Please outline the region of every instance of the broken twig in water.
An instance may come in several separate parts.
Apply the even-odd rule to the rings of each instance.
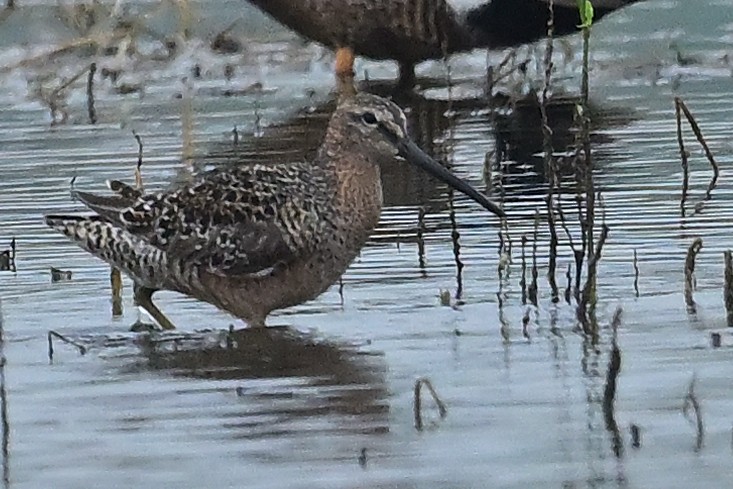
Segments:
[[[696,238],[688,249],[685,264],[685,274],[684,295],[688,313],[694,314],[696,311],[696,304],[693,297],[693,293],[696,287],[694,272],[696,256],[699,253],[703,246],[703,242],[701,238]]]
[[[49,363],[53,363],[54,350],[53,343],[53,338],[57,338],[63,342],[71,345],[77,348],[81,355],[85,355],[88,349],[83,345],[74,341],[55,331],[51,330],[47,334]]]
[[[64,281],[70,281],[72,278],[72,271],[63,270],[54,267],[50,267],[51,281],[52,283]]]
[[[703,202],[710,199],[715,188],[719,177],[719,168],[709,147],[694,117],[680,97],[675,97],[675,108],[677,127],[677,137],[682,161],[683,173],[683,191],[681,201],[681,214],[684,218],[685,214],[684,204],[686,200],[687,192],[689,186],[688,153],[685,149],[682,133],[681,122],[681,113],[685,113],[684,114],[704,152],[713,170],[713,176],[708,186]],[[701,202],[694,207],[699,210]]]
[[[432,385],[429,379],[425,378],[420,378],[415,382],[414,391],[414,414],[415,426],[418,431],[422,431],[423,429],[422,407],[421,396],[421,391],[423,384],[427,388],[436,404],[438,408],[440,418],[443,419],[447,416],[447,408],[438,395]]]
[[[0,271],[10,271],[15,273],[17,271],[16,264],[16,241],[15,237],[13,237],[10,244],[10,248],[1,252],[0,253]]]
[[[696,434],[695,451],[698,452],[702,449],[704,441],[704,427],[700,403],[695,392],[696,378],[694,375],[690,382],[686,396],[685,396],[682,410],[684,415],[696,428]],[[693,420],[690,414],[691,409],[694,416]]]
[[[123,314],[122,293],[123,284],[120,270],[115,267],[111,267],[110,278],[112,301],[112,317],[119,317]]]
[[[680,208],[681,216],[685,218],[685,204],[687,199],[687,195],[689,187],[689,175],[688,154],[685,148],[682,132],[681,105],[677,103],[677,99],[675,99],[675,112],[676,116],[677,138],[680,153],[683,176],[682,188],[680,202]]]
[[[631,444],[632,448],[637,449],[641,448],[641,428],[635,424],[631,424],[630,427],[631,440]]]

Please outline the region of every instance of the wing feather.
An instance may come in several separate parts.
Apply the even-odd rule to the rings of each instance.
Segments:
[[[221,275],[256,274],[290,262],[299,256],[315,249],[322,235],[321,229],[329,224],[327,196],[326,174],[297,163],[277,165],[252,165],[235,168],[212,170],[191,183],[172,191],[140,196],[131,201],[121,194],[111,197],[101,197],[78,191],[77,196],[93,210],[172,256],[189,264],[205,267],[209,272]]]

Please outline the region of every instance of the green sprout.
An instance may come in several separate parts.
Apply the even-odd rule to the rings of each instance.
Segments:
[[[581,23],[578,27],[584,29],[589,28],[593,25],[594,11],[593,6],[591,0],[577,0]]]

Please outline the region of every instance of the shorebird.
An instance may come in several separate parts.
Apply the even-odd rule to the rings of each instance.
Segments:
[[[396,104],[378,96],[362,93],[341,100],[331,118],[322,144],[312,161],[278,162],[221,167],[201,174],[191,182],[171,191],[145,194],[119,182],[109,184],[114,196],[101,196],[79,191],[75,195],[97,214],[91,216],[47,215],[44,221],[89,252],[128,274],[136,284],[135,300],[166,330],[175,326],[151,301],[156,290],[172,290],[208,302],[256,327],[263,327],[269,313],[316,298],[340,277],[355,258],[378,223],[383,202],[379,165],[390,165],[399,157],[421,168],[502,218],[505,212],[485,196],[423,152],[408,136],[405,115]]]
[[[415,82],[414,65],[428,59],[441,59],[455,53],[481,48],[497,49],[529,43],[546,36],[550,0],[472,0],[473,7],[460,9],[454,8],[449,0],[247,0],[273,18],[304,37],[336,50],[336,73],[339,78],[353,78],[354,55],[359,55],[374,59],[398,61],[400,70],[399,87],[410,88]],[[560,36],[576,32],[580,23],[577,0],[554,0],[554,34]],[[596,21],[610,12],[641,0],[592,0]]]

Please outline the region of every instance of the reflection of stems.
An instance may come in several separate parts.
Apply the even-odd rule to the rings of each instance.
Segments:
[[[696,428],[696,436],[695,451],[699,452],[702,448],[704,440],[704,426],[702,416],[701,407],[695,392],[696,379],[694,376],[689,384],[688,391],[685,397],[683,405],[683,414],[690,420],[690,410],[692,410],[695,418],[693,422]]]
[[[633,260],[633,265],[635,274],[634,283],[635,297],[639,297],[640,293],[639,292],[639,277],[640,271],[638,265],[637,249],[634,249]]]
[[[613,333],[612,348],[608,368],[602,406],[603,410],[606,429],[611,434],[613,451],[617,458],[623,456],[623,446],[621,436],[615,418],[614,406],[618,375],[621,369],[621,355],[617,340],[617,333],[621,318],[622,310],[619,306],[615,311],[611,325]]]
[[[192,103],[192,89],[187,81],[182,92],[181,109],[182,150],[182,161],[186,170],[190,173],[193,173],[194,155],[194,119]]]
[[[724,252],[725,269],[724,274],[725,279],[724,282],[724,298],[727,322],[728,327],[733,327],[733,255],[730,249]]]
[[[448,200],[449,210],[449,215],[451,226],[451,237],[453,244],[453,251],[456,268],[456,275],[457,287],[455,295],[455,300],[461,300],[463,288],[462,273],[464,265],[460,257],[460,235],[457,224],[454,203],[454,195],[453,191],[450,191]]]
[[[595,315],[597,267],[602,255],[602,250],[607,238],[609,230],[608,226],[604,222],[596,248],[591,255],[587,265],[587,273],[586,282],[583,288],[580,302],[578,306],[580,319],[583,324],[583,328],[585,333],[597,334],[597,325],[593,319]],[[591,316],[590,320],[588,316]]]
[[[6,489],[10,487],[9,464],[9,442],[10,432],[8,411],[7,390],[6,385],[5,370],[6,362],[4,336],[4,327],[2,311],[2,304],[0,301],[0,420],[2,427],[2,450],[3,460],[2,464],[3,474],[3,484]]]
[[[529,299],[532,304],[536,307],[538,306],[538,289],[537,278],[538,276],[537,259],[538,229],[539,225],[539,211],[536,210],[533,234],[532,253],[532,263],[531,276],[532,280],[528,289]]]
[[[593,174],[594,167],[592,157],[590,141],[590,119],[588,109],[589,85],[588,75],[589,55],[590,24],[593,19],[586,19],[583,25],[583,59],[581,89],[581,102],[577,109],[577,114],[580,124],[579,145],[576,149],[575,162],[576,174],[578,218],[581,229],[583,254],[575,253],[576,263],[576,286],[579,290],[582,269],[583,255],[585,255],[587,266],[586,282],[582,291],[579,295],[578,316],[582,323],[585,334],[597,335],[597,323],[594,319],[595,297],[597,274],[597,266],[603,246],[608,234],[608,228],[604,222],[597,247],[594,242],[595,238],[594,232],[596,195]]]
[[[588,115],[589,79],[589,49],[590,27],[583,27],[583,61],[581,95],[582,101],[581,128],[585,168],[585,183],[584,188],[586,199],[586,209],[587,249],[587,257],[589,263],[593,260],[594,248],[594,226],[595,192],[593,174],[594,167],[592,158],[590,142],[590,119]]]
[[[696,313],[696,305],[693,296],[693,292],[695,288],[695,279],[694,274],[696,257],[704,245],[701,238],[696,238],[688,249],[685,264],[685,275],[684,294],[687,307],[688,313]]]
[[[420,207],[418,211],[417,243],[418,251],[418,261],[419,267],[423,276],[426,274],[425,267],[426,269],[425,251],[425,247],[424,236],[427,229],[425,223],[425,219],[426,211],[424,207]]]
[[[522,273],[520,281],[520,284],[522,292],[522,304],[527,304],[527,289],[526,274],[527,270],[526,263],[526,249],[527,239],[526,235],[522,235],[521,242],[521,263]]]

